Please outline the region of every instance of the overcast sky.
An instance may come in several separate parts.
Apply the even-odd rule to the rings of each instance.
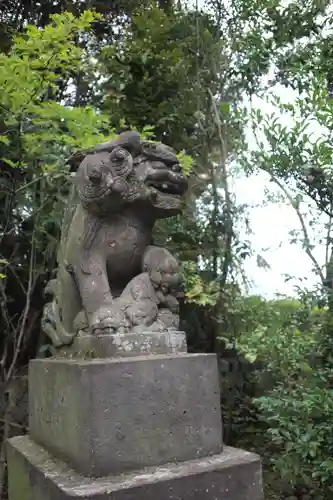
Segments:
[[[295,295],[295,285],[310,287],[316,283],[310,260],[300,245],[289,242],[291,238],[289,232],[294,229],[299,229],[300,225],[293,208],[285,204],[273,204],[263,207],[256,207],[249,209],[250,219],[250,224],[253,234],[247,237],[251,242],[254,253],[253,257],[244,262],[246,275],[253,283],[251,293],[272,297],[276,293],[291,295]],[[243,178],[235,181],[235,193],[238,202],[253,205],[265,197],[265,186],[272,191],[272,186],[268,179],[263,174],[247,179]],[[264,258],[270,266],[269,270],[257,267],[257,254]],[[322,249],[317,248],[315,253],[318,259],[323,262]],[[286,282],[285,275],[293,276],[294,278]]]
[[[259,294],[270,297],[277,293],[291,295],[295,295],[295,286],[307,287],[311,288],[317,281],[312,268],[312,263],[302,247],[301,243],[290,243],[291,237],[289,233],[295,229],[300,230],[300,223],[294,209],[286,203],[279,204],[271,203],[266,206],[256,207],[260,201],[265,199],[265,189],[271,192],[280,192],[278,188],[271,183],[267,174],[262,173],[248,178],[244,176],[233,180],[234,190],[238,203],[252,204],[253,208],[249,209],[250,223],[253,233],[247,238],[251,241],[254,252],[254,256],[245,263],[246,274],[253,283],[251,293]],[[296,98],[294,93],[278,86],[275,90],[284,100],[292,101]],[[313,252],[320,265],[324,265],[324,247],[317,245]],[[254,105],[261,108],[265,112],[272,112],[275,108],[258,98],[254,100]],[[257,254],[262,255],[270,266],[269,271],[258,267],[256,258]],[[255,147],[255,142],[250,129],[246,133],[251,147]],[[319,233],[324,227],[325,220],[318,220],[315,231]],[[286,275],[294,277],[292,279],[285,281]]]

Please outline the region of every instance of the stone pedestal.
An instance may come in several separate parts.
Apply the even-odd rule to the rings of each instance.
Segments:
[[[219,403],[216,360],[214,355],[184,355],[154,355],[131,358],[96,360],[35,360],[31,362],[29,375],[30,387],[29,399],[30,419],[30,435],[32,439],[59,457],[63,458],[79,472],[90,476],[101,476],[176,461],[183,461],[222,452],[222,433]]]
[[[223,447],[217,364],[216,355],[198,354],[187,354],[184,333],[175,332],[167,335],[149,333],[133,339],[129,336],[122,338],[112,335],[93,339],[81,338],[69,349],[63,351],[59,359],[34,360],[30,363],[29,382],[30,436],[14,438],[8,443],[9,500],[59,500],[73,498],[103,500],[187,500],[263,500],[260,457],[243,451]],[[87,353],[94,351],[93,359],[88,359]]]

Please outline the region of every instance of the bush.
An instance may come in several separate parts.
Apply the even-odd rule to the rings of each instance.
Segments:
[[[259,418],[266,426],[272,464],[275,472],[295,488],[306,487],[317,499],[330,497],[333,492],[333,390],[332,386],[333,360],[329,346],[330,340],[326,333],[330,331],[331,313],[326,310],[311,309],[305,304],[300,303],[295,307],[281,303],[267,304],[271,318],[271,323],[259,324],[251,332],[243,332],[237,346],[240,352],[251,362],[262,363],[263,368],[256,370],[257,380],[264,394],[253,399],[259,411]]]

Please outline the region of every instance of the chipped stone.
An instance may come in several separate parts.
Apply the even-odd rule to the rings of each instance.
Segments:
[[[61,348],[57,353],[57,358],[68,359],[93,359],[97,358],[102,359],[113,357],[128,357],[137,356],[143,354],[168,354],[187,353],[186,334],[181,331],[165,331],[163,332],[119,333],[112,333],[100,335],[81,335],[75,338],[72,345]]]

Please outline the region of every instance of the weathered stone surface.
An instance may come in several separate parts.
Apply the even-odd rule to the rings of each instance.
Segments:
[[[179,264],[168,250],[151,245],[153,227],[158,219],[171,217],[181,212],[183,205],[182,197],[188,186],[188,181],[183,172],[176,152],[164,144],[141,140],[139,133],[127,131],[121,134],[111,142],[97,146],[79,157],[81,162],[75,175],[65,214],[58,254],[58,266],[56,279],[49,281],[45,291],[51,300],[45,305],[41,325],[43,330],[50,338],[56,348],[71,344],[76,335],[83,333],[97,334],[112,331],[122,333],[140,333],[148,329],[153,332],[179,328],[179,299],[181,292],[182,273]]]
[[[48,359],[31,361],[29,379],[30,432],[32,438],[58,456],[66,460],[77,470],[85,475],[98,476],[176,461],[184,461],[219,453],[222,449],[222,427],[220,413],[220,397],[216,356],[208,354],[176,354],[102,360],[62,360]]]
[[[178,464],[167,464],[162,467],[151,468],[128,474],[91,480],[72,471],[62,462],[53,458],[43,449],[26,437],[11,438],[8,445],[9,479],[9,500],[63,500],[72,499],[97,500],[258,500],[264,500],[261,478],[261,469],[259,456],[226,446],[222,454]]]
[[[128,357],[149,354],[162,354],[187,353],[186,336],[184,332],[178,331],[166,331],[164,332],[122,333],[114,333],[99,335],[80,335],[75,338],[71,346],[65,346],[58,351],[57,357],[75,359],[80,358],[87,359],[121,357]]]

